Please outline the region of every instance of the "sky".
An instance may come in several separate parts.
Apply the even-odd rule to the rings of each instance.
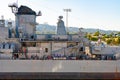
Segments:
[[[68,27],[72,27],[93,28],[107,30],[115,30],[120,31],[120,0],[18,0],[18,6],[20,7],[20,5],[25,5],[29,7],[33,10],[37,12],[40,11],[42,12],[42,16],[37,17],[37,19],[36,19],[39,24],[43,24],[46,23],[52,25],[57,25],[58,16],[63,16],[63,20],[65,21],[65,26],[66,24],[66,11],[65,13],[63,9],[69,9],[69,7],[72,11],[68,13]],[[8,4],[12,3],[17,2],[17,0],[2,0],[4,1],[0,2],[0,16],[2,16],[3,15],[5,19],[9,20],[11,18],[13,21],[15,18],[15,17],[11,10],[8,6]]]

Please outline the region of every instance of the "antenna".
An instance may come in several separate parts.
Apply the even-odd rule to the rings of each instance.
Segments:
[[[1,19],[4,20],[4,16],[2,14]]]
[[[63,17],[64,16],[59,16],[60,21]]]
[[[18,11],[18,0],[17,1],[13,3],[8,5],[8,7],[11,7],[12,11],[12,13],[16,14]]]
[[[16,2],[18,7],[18,0]]]
[[[13,4],[9,4],[8,7],[11,7],[12,11],[12,13],[16,14],[18,11],[18,4],[16,3],[11,3]]]
[[[42,16],[42,14],[40,10],[36,16]]]

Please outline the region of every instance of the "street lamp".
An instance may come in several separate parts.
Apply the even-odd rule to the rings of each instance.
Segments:
[[[63,9],[65,13],[66,11],[66,26],[67,28],[68,26],[68,12],[71,12],[71,9],[64,9]],[[69,31],[68,32],[68,27],[67,29],[68,33]]]

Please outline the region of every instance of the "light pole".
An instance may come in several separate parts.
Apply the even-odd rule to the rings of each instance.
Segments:
[[[68,12],[71,12],[71,9],[63,9],[65,13],[66,11],[66,23],[67,31],[69,34],[68,27]]]

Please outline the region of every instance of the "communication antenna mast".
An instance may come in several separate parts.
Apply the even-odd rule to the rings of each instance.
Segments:
[[[8,7],[11,7],[12,11],[12,13],[16,14],[18,11],[18,0],[16,2],[8,5]]]
[[[2,14],[1,19],[4,20],[4,16]]]
[[[18,0],[16,2],[18,7]]]

